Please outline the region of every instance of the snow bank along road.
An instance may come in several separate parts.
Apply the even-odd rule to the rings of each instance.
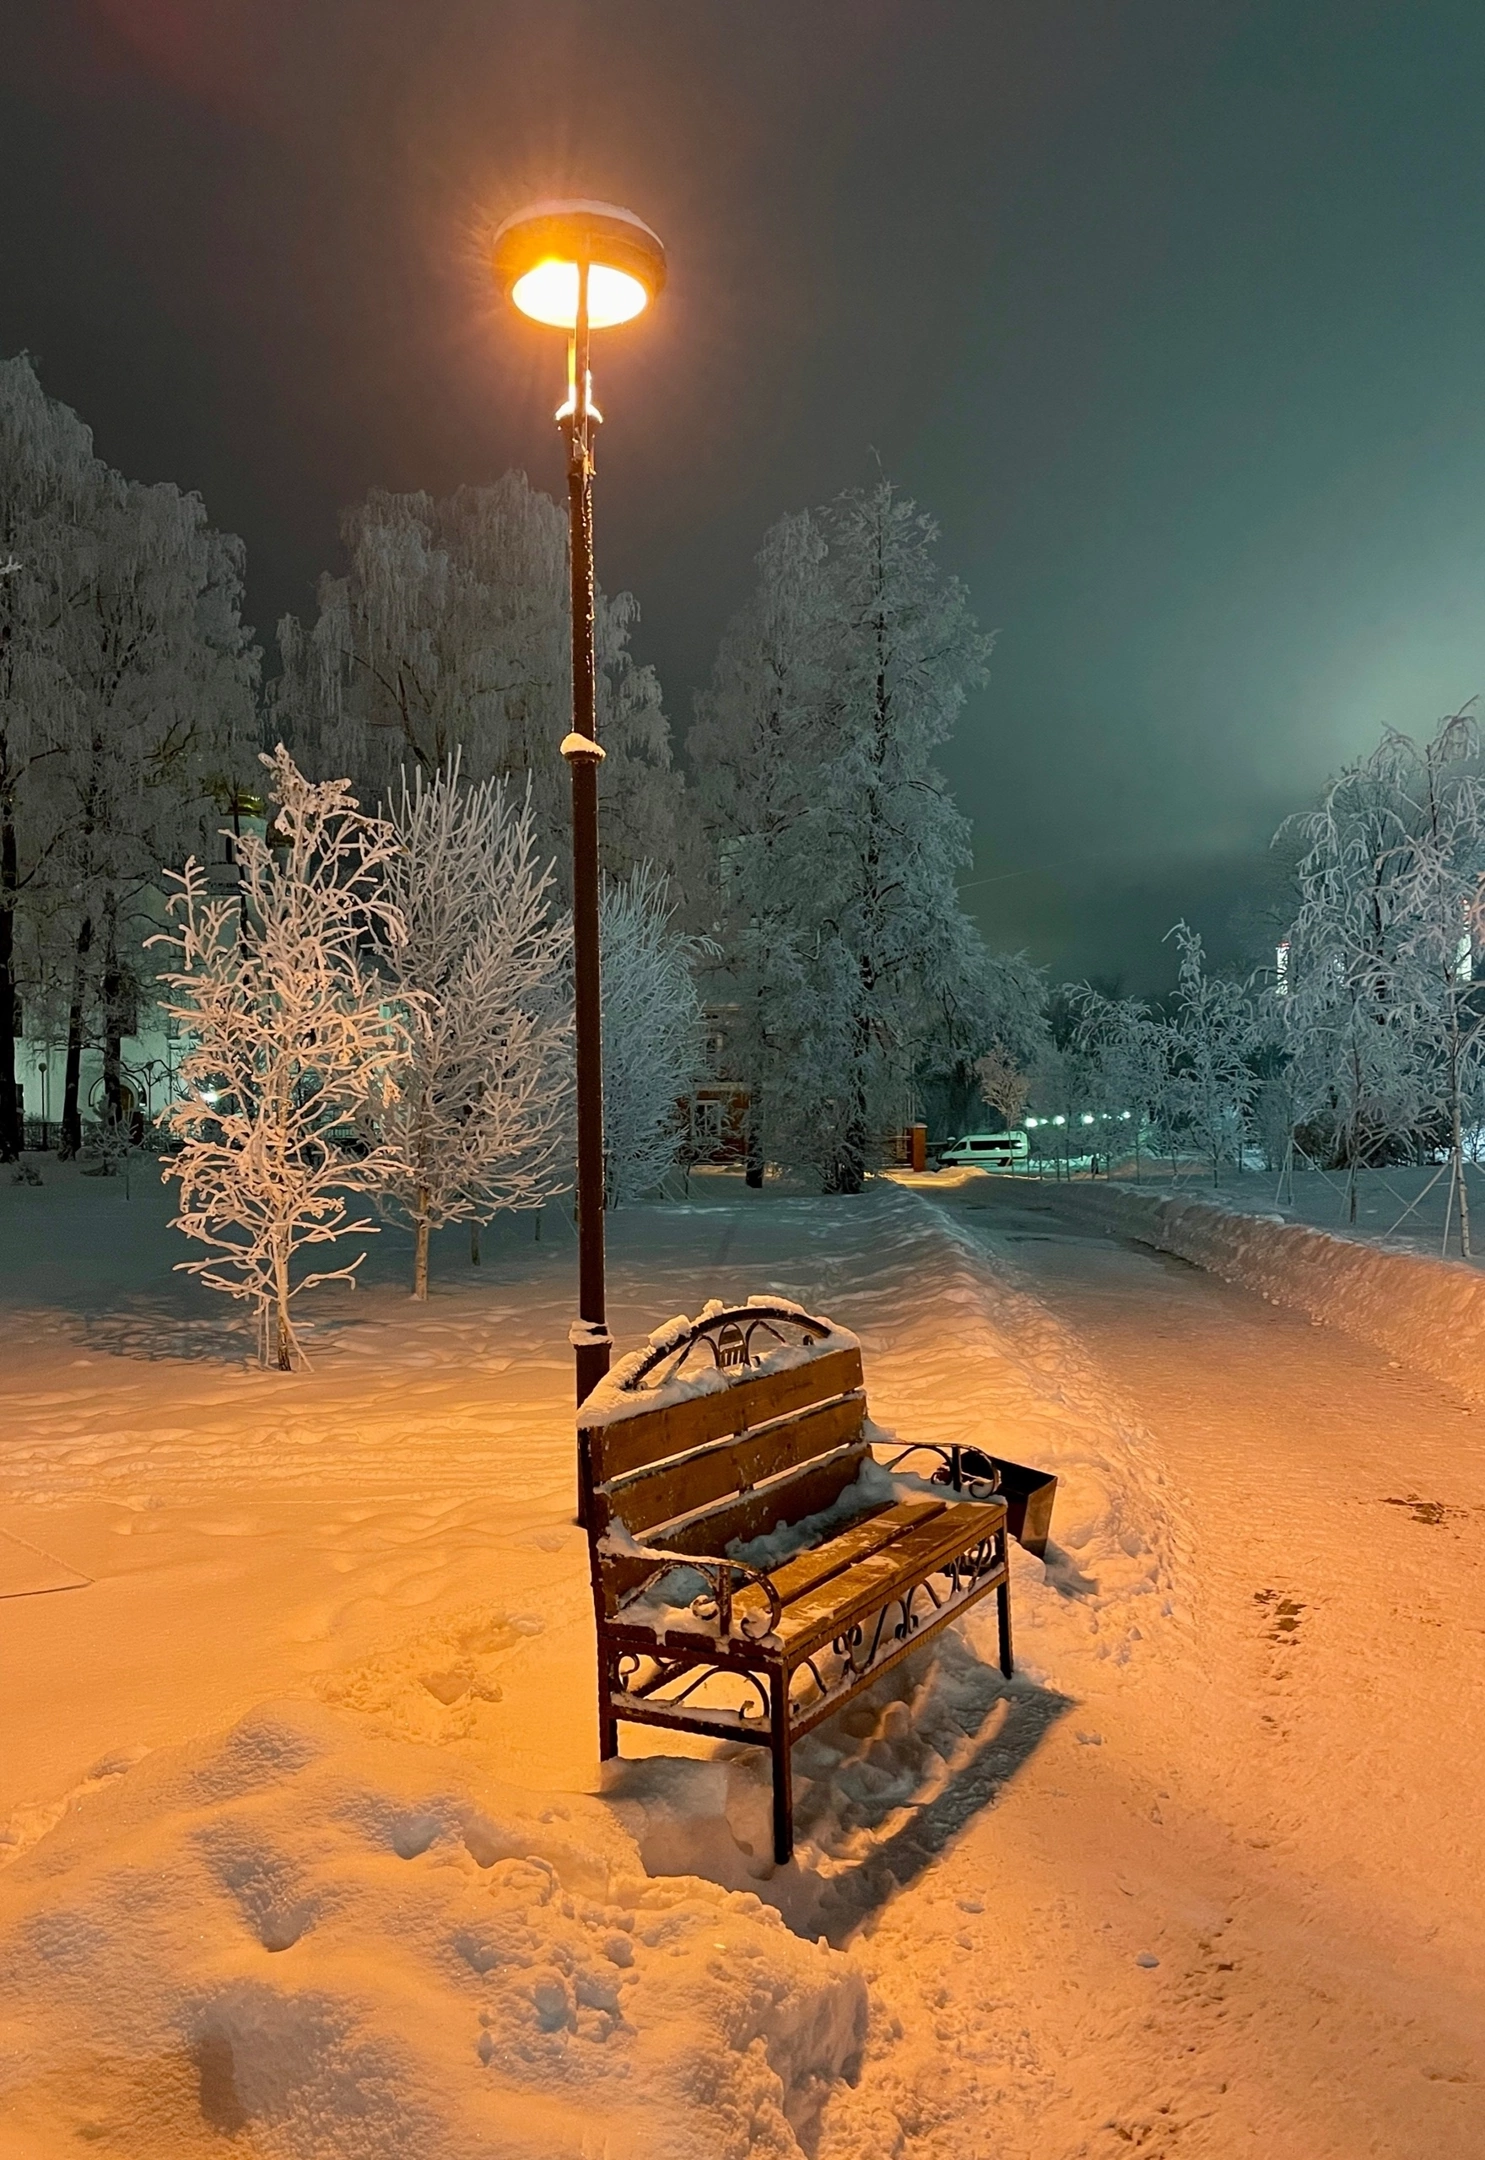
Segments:
[[[833,1313],[863,1335],[873,1415],[905,1437],[989,1440],[1063,1479],[1049,1565],[1016,1555],[1017,1686],[994,1674],[993,1619],[945,1642],[801,1748],[798,1860],[770,1865],[765,1768],[755,1754],[631,1733],[611,1779],[596,1764],[583,1543],[574,1529],[566,1325],[572,1260],[558,1221],[494,1238],[477,1277],[444,1241],[429,1309],[409,1308],[391,1238],[373,1256],[369,1290],[324,1302],[313,1375],[259,1376],[215,1303],[177,1277],[160,1195],[83,1185],[48,1166],[46,1187],[0,1190],[0,1682],[0,2157],[260,2153],[274,2160],[893,2160],[1154,2160],[1479,2160],[1485,2145],[1480,1574],[1485,1479],[1466,1407],[1372,1351],[1150,1251],[1071,1231],[1027,1186],[977,1177],[831,1202],[747,1194],[738,1180],[698,1178],[692,1207],[624,1210],[613,1221],[614,1307],[622,1341],[714,1293],[780,1292]]]
[[[1246,1195],[1163,1191],[1104,1179],[1052,1186],[1051,1200],[1068,1218],[1168,1252],[1328,1325],[1344,1329],[1406,1364],[1417,1366],[1476,1404],[1485,1405],[1485,1370],[1479,1351],[1485,1324],[1485,1274],[1481,1267],[1380,1243],[1333,1227],[1322,1228],[1242,1205]]]

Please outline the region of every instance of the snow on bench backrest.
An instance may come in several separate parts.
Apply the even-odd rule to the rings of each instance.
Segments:
[[[781,1484],[804,1480],[800,1512],[839,1477],[855,1476],[854,1457],[863,1451],[864,1399],[859,1341],[848,1331],[771,1298],[740,1308],[709,1307],[695,1321],[674,1321],[613,1370],[581,1407],[579,1436],[595,1501],[594,1533],[617,1521],[641,1535],[694,1511],[701,1536],[689,1549],[706,1552],[711,1533],[745,1534],[754,1514],[788,1510]],[[715,1362],[714,1352],[734,1353],[739,1334],[754,1362],[732,1365]]]

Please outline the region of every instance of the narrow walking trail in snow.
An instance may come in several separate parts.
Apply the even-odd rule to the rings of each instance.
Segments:
[[[927,2131],[985,2107],[983,2152],[1050,2160],[1129,2151],[1287,2160],[1477,2156],[1485,2149],[1485,1834],[1482,1830],[1485,1477],[1479,1419],[1443,1389],[1356,1343],[1165,1256],[1072,1226],[1050,1195],[1021,1182],[981,1176],[942,1194],[943,1214],[1060,1321],[1108,1401],[1165,1470],[1180,1531],[1173,1620],[1105,1676],[1060,1663],[1048,1676],[1081,1699],[990,1813],[976,1818],[941,1867],[937,1904],[905,1900],[876,1929],[872,1961],[884,1977],[904,1958],[920,1976],[935,1931],[941,1956],[938,1996],[904,1988],[905,2022],[928,2026],[955,2069],[923,2097]]]

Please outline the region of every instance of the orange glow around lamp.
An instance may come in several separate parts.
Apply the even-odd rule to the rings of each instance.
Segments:
[[[491,243],[494,274],[512,303],[532,320],[568,332],[568,397],[556,416],[566,442],[571,536],[572,729],[560,747],[571,774],[573,813],[573,927],[578,1150],[579,1315],[570,1330],[579,1405],[609,1369],[612,1341],[606,1323],[597,770],[604,754],[597,741],[592,499],[594,431],[601,418],[592,401],[589,334],[636,318],[665,285],[665,250],[654,232],[626,208],[587,200],[547,200],[530,205],[501,223]]]

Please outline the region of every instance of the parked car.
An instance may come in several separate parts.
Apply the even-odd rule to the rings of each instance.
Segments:
[[[987,1168],[1004,1167],[1024,1161],[1029,1157],[1029,1141],[1025,1130],[1018,1130],[972,1134],[948,1141],[938,1152],[940,1166],[976,1165]]]

